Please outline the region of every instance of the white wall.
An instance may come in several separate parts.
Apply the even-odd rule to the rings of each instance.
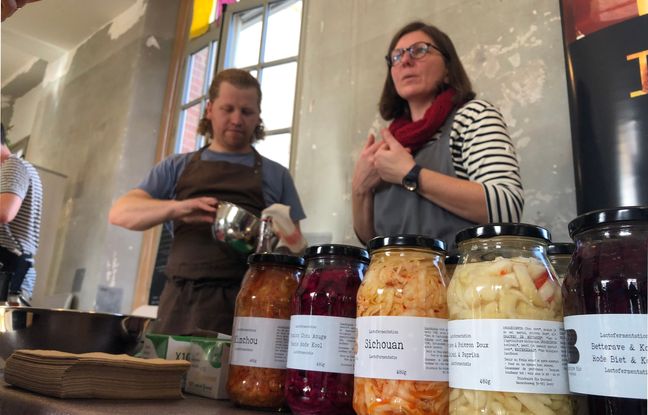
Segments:
[[[142,233],[124,230],[108,224],[108,212],[113,201],[135,185],[154,163],[168,70],[174,38],[179,1],[173,0],[144,1],[140,0],[61,59],[48,65],[43,82],[13,103],[11,138],[30,136],[27,158],[34,164],[65,175],[67,179],[59,192],[63,199],[63,208],[56,213],[44,212],[45,216],[56,215],[56,238],[44,238],[41,249],[50,250],[49,270],[40,274],[48,281],[38,281],[38,295],[60,299],[67,297],[73,286],[75,273],[85,273],[78,304],[81,310],[97,309],[97,304],[105,304],[107,308],[97,310],[109,312],[130,312],[139,259]]]
[[[12,127],[10,133],[12,142],[15,143],[20,140],[31,134],[32,129],[39,103],[42,97],[43,89],[41,85],[39,85],[32,89],[24,95],[16,100],[13,105],[13,115],[10,124]]]

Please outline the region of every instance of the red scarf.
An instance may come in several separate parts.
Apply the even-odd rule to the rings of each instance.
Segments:
[[[426,111],[422,119],[413,122],[409,116],[403,116],[393,120],[389,126],[389,130],[394,136],[404,147],[409,148],[414,152],[418,150],[434,137],[434,135],[443,124],[454,107],[452,100],[455,94],[454,89],[449,88],[437,96],[434,101]]]

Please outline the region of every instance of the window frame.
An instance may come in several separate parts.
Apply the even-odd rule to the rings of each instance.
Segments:
[[[269,13],[269,9],[272,4],[281,2],[283,0],[240,0],[239,2],[227,5],[222,15],[221,39],[225,39],[225,47],[219,47],[216,73],[224,70],[233,46],[233,37],[229,35],[231,23],[235,14],[263,6],[263,12],[261,38],[261,43],[256,64],[238,68],[247,71],[256,71],[258,82],[262,84],[262,73],[261,69],[265,69],[283,64],[295,62],[297,66],[297,71],[295,81],[295,97],[293,105],[291,123],[289,127],[269,130],[265,129],[266,139],[276,135],[289,133],[291,137],[289,160],[289,171],[294,173],[297,144],[294,133],[297,129],[297,119],[298,101],[301,91],[301,57],[303,53],[303,46],[307,0],[301,0],[302,6],[299,46],[296,56],[266,62],[262,61],[265,50]]]
[[[179,91],[173,113],[173,134],[168,139],[167,147],[171,150],[167,155],[180,152],[182,141],[179,137],[183,123],[182,112],[201,101],[200,114],[203,115],[208,96],[208,89],[214,74],[224,70],[233,46],[234,37],[229,35],[231,25],[234,14],[257,8],[263,7],[261,42],[256,64],[238,68],[247,71],[256,71],[258,82],[262,82],[262,70],[276,66],[294,62],[297,66],[297,71],[295,79],[295,95],[290,126],[284,128],[266,129],[265,134],[267,138],[282,134],[290,134],[289,171],[293,173],[295,166],[296,140],[293,133],[297,128],[297,116],[298,102],[297,98],[301,92],[301,62],[300,58],[303,54],[303,43],[306,11],[308,0],[300,0],[302,4],[299,45],[297,55],[268,62],[262,62],[266,44],[268,22],[270,6],[275,3],[279,3],[285,0],[241,0],[237,2],[225,5],[221,15],[215,21],[211,22],[206,33],[193,39],[189,39],[186,44],[182,56],[181,68],[177,87]],[[204,87],[204,95],[186,103],[182,102],[185,90],[190,79],[187,75],[192,54],[199,52],[203,47],[210,47],[208,57],[207,81]],[[214,51],[210,46],[213,42],[218,42],[215,60],[211,59]],[[204,145],[204,137],[198,141]]]
[[[182,112],[200,103],[200,115],[202,119],[206,105],[206,103],[209,98],[209,86],[218,66],[218,60],[220,55],[222,31],[221,17],[210,23],[206,33],[193,39],[188,39],[181,57],[181,69],[178,81],[178,91],[177,98],[173,112],[174,122],[173,134],[166,139],[170,140],[168,145],[172,150],[170,154],[179,153],[182,145],[182,141],[180,136],[184,124],[183,113]],[[203,49],[208,47],[207,66],[205,74],[206,78],[200,96],[183,104],[184,97],[191,79],[189,73],[191,62],[191,56]],[[205,145],[204,137],[199,140],[196,150]],[[216,52],[214,57],[214,48],[217,48]]]

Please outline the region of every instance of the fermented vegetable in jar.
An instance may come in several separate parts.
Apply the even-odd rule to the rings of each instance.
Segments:
[[[236,301],[234,323],[232,333],[232,346],[228,382],[228,392],[232,401],[239,406],[280,411],[287,408],[284,397],[284,387],[292,297],[298,285],[298,281],[303,271],[303,258],[286,255],[264,254],[253,254],[248,257],[249,268],[245,275]]]
[[[555,271],[560,284],[562,285],[564,279],[567,274],[569,265],[576,245],[572,243],[551,243],[547,249],[547,255],[549,260]]]
[[[445,261],[446,273],[448,280],[450,280],[455,270],[460,258],[459,254],[454,253],[456,254],[451,254],[447,255]]]
[[[648,207],[625,207],[591,212],[580,216],[569,224],[569,231],[576,244],[576,251],[563,285],[570,391],[585,395],[577,401],[589,415],[647,414],[647,374],[646,353],[648,342],[647,327],[648,233]]]
[[[306,271],[293,298],[293,312],[290,323],[290,340],[288,354],[286,385],[286,399],[293,413],[299,415],[334,414],[338,415],[353,414],[352,401],[354,360],[353,349],[355,332],[356,294],[369,262],[369,256],[366,250],[352,246],[329,244],[309,247],[305,252]]]
[[[549,232],[541,227],[525,224],[491,224],[469,228],[458,233],[456,238],[461,258],[448,288],[448,349],[450,373],[450,414],[572,414],[572,408],[568,393],[563,324],[562,300],[559,284],[545,254],[550,238]]]
[[[445,261],[445,242],[415,234],[374,238],[368,244],[372,257],[367,274],[358,291],[357,344],[353,406],[357,414],[396,414],[425,415],[448,414],[447,319]]]

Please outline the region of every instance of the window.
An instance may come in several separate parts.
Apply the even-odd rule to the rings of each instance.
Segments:
[[[208,98],[208,90],[213,76],[218,46],[218,40],[214,40],[204,46],[200,45],[200,49],[190,54],[187,59],[184,83],[179,114],[179,119],[174,149],[175,153],[183,153],[197,150],[204,145],[204,138],[197,133],[198,124],[203,114]]]
[[[226,15],[224,31],[227,35],[227,48],[223,52],[223,68],[234,67],[250,71],[260,82],[263,95],[261,113],[266,132],[266,138],[256,143],[255,148],[263,155],[288,167],[290,163],[290,153],[292,142],[292,127],[294,103],[296,89],[299,42],[301,29],[302,7],[302,0],[285,0],[281,1],[269,1],[257,7],[238,10],[234,7]]]
[[[176,153],[194,151],[205,144],[205,138],[197,134],[196,130],[208,100],[208,89],[215,72],[228,68],[240,68],[248,71],[259,80],[263,94],[261,114],[266,132],[266,138],[256,143],[255,148],[263,155],[289,168],[292,143],[292,128],[297,76],[299,45],[302,14],[302,0],[242,0],[235,4],[228,5],[221,20],[214,23],[206,34],[189,42],[186,58],[183,89],[179,110],[174,149]],[[222,21],[224,27],[217,26]]]

